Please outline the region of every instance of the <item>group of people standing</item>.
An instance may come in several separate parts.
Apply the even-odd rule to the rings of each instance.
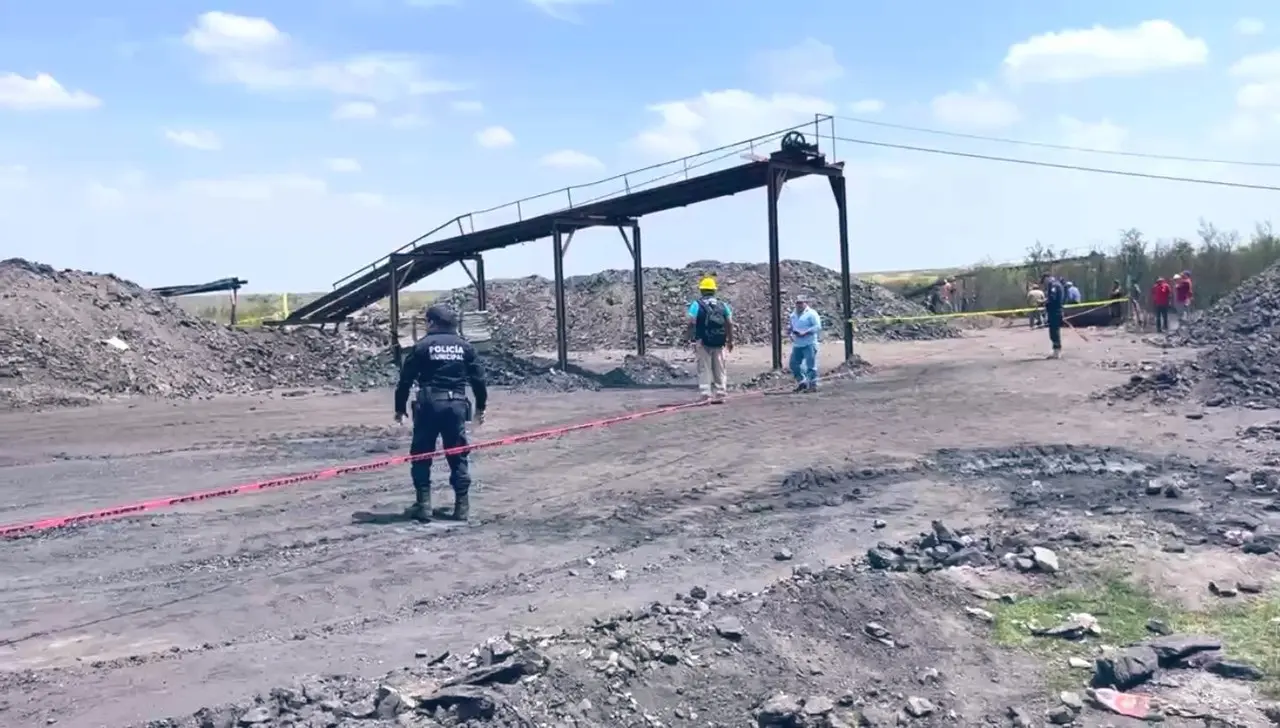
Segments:
[[[1171,281],[1159,276],[1151,288],[1151,302],[1153,309],[1157,334],[1170,331],[1169,314],[1176,311],[1180,325],[1185,321],[1192,308],[1194,293],[1190,271],[1184,271],[1173,276]]]
[[[699,282],[699,295],[688,307],[688,339],[695,349],[700,393],[702,398],[716,404],[723,403],[727,393],[726,353],[732,351],[734,346],[734,327],[733,310],[729,303],[718,297],[718,285],[714,277],[707,276]],[[817,388],[817,362],[820,332],[822,328],[821,318],[805,296],[798,296],[789,317],[788,332],[792,347],[789,368],[796,381],[795,392],[814,392]]]

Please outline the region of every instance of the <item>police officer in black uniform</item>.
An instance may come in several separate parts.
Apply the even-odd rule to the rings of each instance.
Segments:
[[[466,384],[470,384],[475,396],[475,418],[478,424],[483,424],[487,402],[487,388],[474,346],[457,333],[457,317],[450,308],[436,304],[426,310],[427,332],[408,352],[403,362],[395,395],[395,419],[400,423],[407,414],[406,408],[412,385],[417,382],[418,393],[414,408],[411,456],[434,452],[439,438],[448,449],[468,445],[466,422],[471,419],[471,403],[466,396]],[[416,494],[415,504],[405,511],[406,516],[422,522],[429,521],[432,515],[430,478],[431,458],[411,462],[411,475]],[[468,453],[446,455],[450,471],[450,483],[455,495],[453,520],[467,520],[470,482]]]

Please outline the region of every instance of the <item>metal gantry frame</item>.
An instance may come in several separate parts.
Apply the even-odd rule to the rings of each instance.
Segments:
[[[672,199],[650,199],[630,205],[633,211],[627,214],[591,214],[585,204],[580,212],[572,208],[519,224],[525,226],[543,225],[541,235],[517,236],[512,240],[498,239],[485,244],[494,249],[546,237],[548,230],[552,241],[557,350],[557,360],[561,368],[568,367],[568,341],[564,259],[576,231],[593,227],[616,227],[632,257],[636,330],[636,352],[642,356],[647,352],[640,216],[764,186],[767,200],[772,367],[776,370],[783,367],[783,339],[784,313],[781,288],[779,215],[778,204],[782,190],[789,178],[812,175],[827,177],[837,208],[841,284],[840,303],[845,360],[851,360],[854,353],[852,316],[851,265],[849,245],[847,184],[842,163],[828,163],[818,149],[797,133],[783,138],[781,149],[768,156],[729,171],[738,178],[708,176],[717,185],[734,186],[730,189],[702,187],[670,192]],[[392,253],[386,266],[394,353],[398,363],[402,359],[399,342],[400,287],[453,263],[460,263],[477,289],[478,309],[488,309],[484,265],[481,253],[446,252],[425,246],[405,252]],[[624,196],[607,204],[623,207]],[[440,241],[434,245],[447,246],[450,241]],[[657,194],[653,190],[635,197]],[[474,261],[474,272],[465,262]]]
[[[842,165],[825,165],[821,167],[796,163],[783,158],[783,153],[775,153],[769,158],[767,198],[770,296],[772,367],[776,370],[783,368],[783,348],[782,329],[783,313],[781,297],[780,244],[778,204],[782,189],[789,175],[794,173],[823,175],[828,179],[837,208],[838,227],[841,273],[841,311],[845,361],[853,359],[853,338],[851,276],[851,263],[849,250],[847,184]]]
[[[562,370],[568,368],[568,341],[564,267],[564,258],[575,233],[579,230],[595,227],[615,227],[632,257],[637,354],[643,356],[646,352],[646,328],[644,310],[643,262],[639,219],[629,217],[578,216],[565,216],[554,219],[552,226],[554,292],[556,320],[557,360]],[[627,235],[629,228],[631,233],[630,240]]]

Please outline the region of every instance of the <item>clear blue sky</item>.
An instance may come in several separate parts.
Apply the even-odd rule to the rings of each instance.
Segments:
[[[113,272],[151,286],[242,275],[258,290],[323,290],[334,280],[455,215],[571,184],[582,183],[831,113],[916,126],[1106,149],[1257,160],[1280,159],[1280,6],[1261,2],[978,0],[969,3],[812,0],[790,6],[759,0],[453,0],[336,0],[222,3],[49,0],[0,4],[0,256],[20,255],[59,266]],[[1153,237],[1194,236],[1198,217],[1246,231],[1274,210],[1280,194],[1105,177],[838,144],[834,152],[849,165],[854,268],[865,271],[1017,259],[1036,240],[1068,250],[1115,241],[1121,228],[1138,227]],[[698,259],[761,260],[765,255],[763,191],[645,219],[647,263],[674,266]],[[1280,185],[1280,170],[1108,157],[933,136],[836,121],[838,136],[1140,171]],[[789,184],[782,207],[783,255],[837,264],[835,209],[823,184]],[[630,264],[615,232],[582,233],[566,261],[571,274]],[[491,256],[493,277],[550,272],[549,243],[539,242]],[[429,288],[462,284],[464,274],[451,270],[428,281]]]

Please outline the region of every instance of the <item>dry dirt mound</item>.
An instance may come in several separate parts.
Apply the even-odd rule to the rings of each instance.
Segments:
[[[870,571],[864,562],[820,569],[797,563],[790,578],[755,593],[724,592],[713,595],[695,584],[671,603],[658,603],[568,630],[539,634],[510,634],[492,638],[465,656],[419,654],[420,664],[372,681],[333,676],[307,677],[290,686],[268,689],[252,702],[200,710],[188,718],[151,722],[149,728],[201,726],[458,726],[583,726],[616,728],[665,725],[758,726],[765,728],[836,728],[863,725],[979,725],[990,719],[1001,723],[1009,706],[1029,703],[1027,688],[1007,684],[1012,659],[987,646],[964,614],[964,604],[974,599],[949,580]]]
[[[769,333],[768,270],[766,265],[699,261],[680,269],[656,268],[645,269],[645,321],[651,346],[669,346],[683,342],[687,325],[686,310],[701,278],[713,274],[719,282],[721,297],[733,306],[739,344],[768,342]],[[634,344],[634,291],[630,271],[610,270],[591,275],[566,278],[569,346],[573,349],[631,348]],[[487,306],[494,316],[495,338],[507,346],[524,350],[549,350],[555,347],[555,313],[553,285],[549,279],[533,276],[527,278],[489,281]],[[824,319],[827,339],[842,336],[839,313],[841,284],[838,272],[804,261],[783,261],[781,271],[784,307],[798,294],[807,294]],[[853,309],[856,318],[927,315],[927,311],[881,287],[855,278],[852,282]],[[859,323],[856,336],[860,339],[933,339],[959,336],[959,331],[946,323],[913,321],[885,324]],[[473,287],[454,290],[444,298],[464,311],[476,308]]]
[[[378,353],[378,344],[359,332],[340,335],[312,331],[237,330],[190,316],[168,300],[115,276],[56,269],[16,259],[0,262],[0,406],[17,406],[86,403],[102,396],[121,395],[188,397],[286,387],[332,386],[349,390],[389,385],[395,375],[388,358]]]

